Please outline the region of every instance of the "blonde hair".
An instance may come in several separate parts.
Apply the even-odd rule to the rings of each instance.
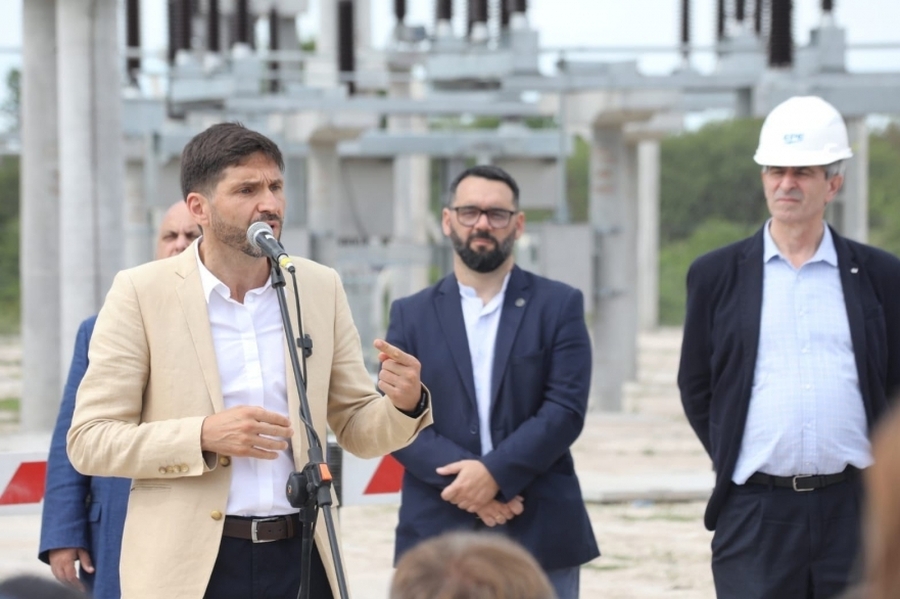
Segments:
[[[422,542],[406,553],[399,561],[391,586],[390,599],[556,599],[556,595],[546,576],[534,558],[518,544],[498,534],[486,533],[448,533]]]

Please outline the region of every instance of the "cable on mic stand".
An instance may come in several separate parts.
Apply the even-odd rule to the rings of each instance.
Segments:
[[[301,471],[291,473],[286,484],[286,495],[292,506],[298,508],[301,527],[301,582],[297,599],[310,599],[310,577],[311,561],[318,510],[322,510],[335,567],[340,599],[348,599],[349,595],[338,543],[332,511],[332,496],[331,491],[332,477],[325,458],[323,446],[312,424],[312,418],[306,391],[307,381],[306,359],[312,355],[312,339],[303,332],[296,273],[291,272],[295,297],[300,337],[294,338],[284,290],[286,283],[281,269],[275,261],[270,259],[272,286],[276,291],[300,404],[300,419],[306,428],[308,444],[308,462]],[[297,348],[302,349],[302,372],[298,355]]]

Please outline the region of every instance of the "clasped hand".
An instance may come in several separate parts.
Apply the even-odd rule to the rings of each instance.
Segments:
[[[436,469],[437,473],[444,476],[455,475],[454,481],[441,492],[441,498],[462,509],[475,514],[488,526],[501,525],[524,512],[523,498],[518,496],[506,503],[495,499],[499,491],[499,486],[489,471],[481,461],[468,459],[451,463]]]

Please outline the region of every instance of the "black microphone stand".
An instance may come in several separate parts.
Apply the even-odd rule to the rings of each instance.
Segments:
[[[299,517],[301,525],[301,583],[297,599],[310,599],[310,571],[315,528],[320,507],[323,513],[336,571],[337,581],[341,599],[348,599],[349,596],[338,544],[333,516],[331,509],[332,504],[331,487],[332,479],[321,442],[313,426],[306,389],[306,380],[301,372],[297,351],[298,344],[304,348],[304,364],[312,349],[311,342],[303,335],[302,320],[299,324],[301,338],[295,339],[292,328],[285,295],[285,279],[279,265],[270,258],[272,285],[277,295],[293,372],[299,396],[300,418],[306,429],[308,444],[308,461],[301,472],[294,472],[290,475],[286,485],[287,498],[293,507],[299,508]],[[298,295],[298,317],[300,317]]]

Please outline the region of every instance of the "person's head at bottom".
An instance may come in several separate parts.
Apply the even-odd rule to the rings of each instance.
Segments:
[[[53,580],[33,575],[16,575],[0,582],[0,599],[86,599],[88,595],[63,585]]]
[[[389,599],[556,599],[555,593],[548,579],[534,558],[524,549],[513,541],[497,534],[451,532],[424,541],[403,555],[397,565],[390,591]]]
[[[900,484],[900,403],[882,421],[873,437],[872,448],[874,464],[865,471],[867,502],[865,528],[866,542],[864,553],[867,566],[864,586],[859,596],[864,596],[868,599],[900,599]]]

